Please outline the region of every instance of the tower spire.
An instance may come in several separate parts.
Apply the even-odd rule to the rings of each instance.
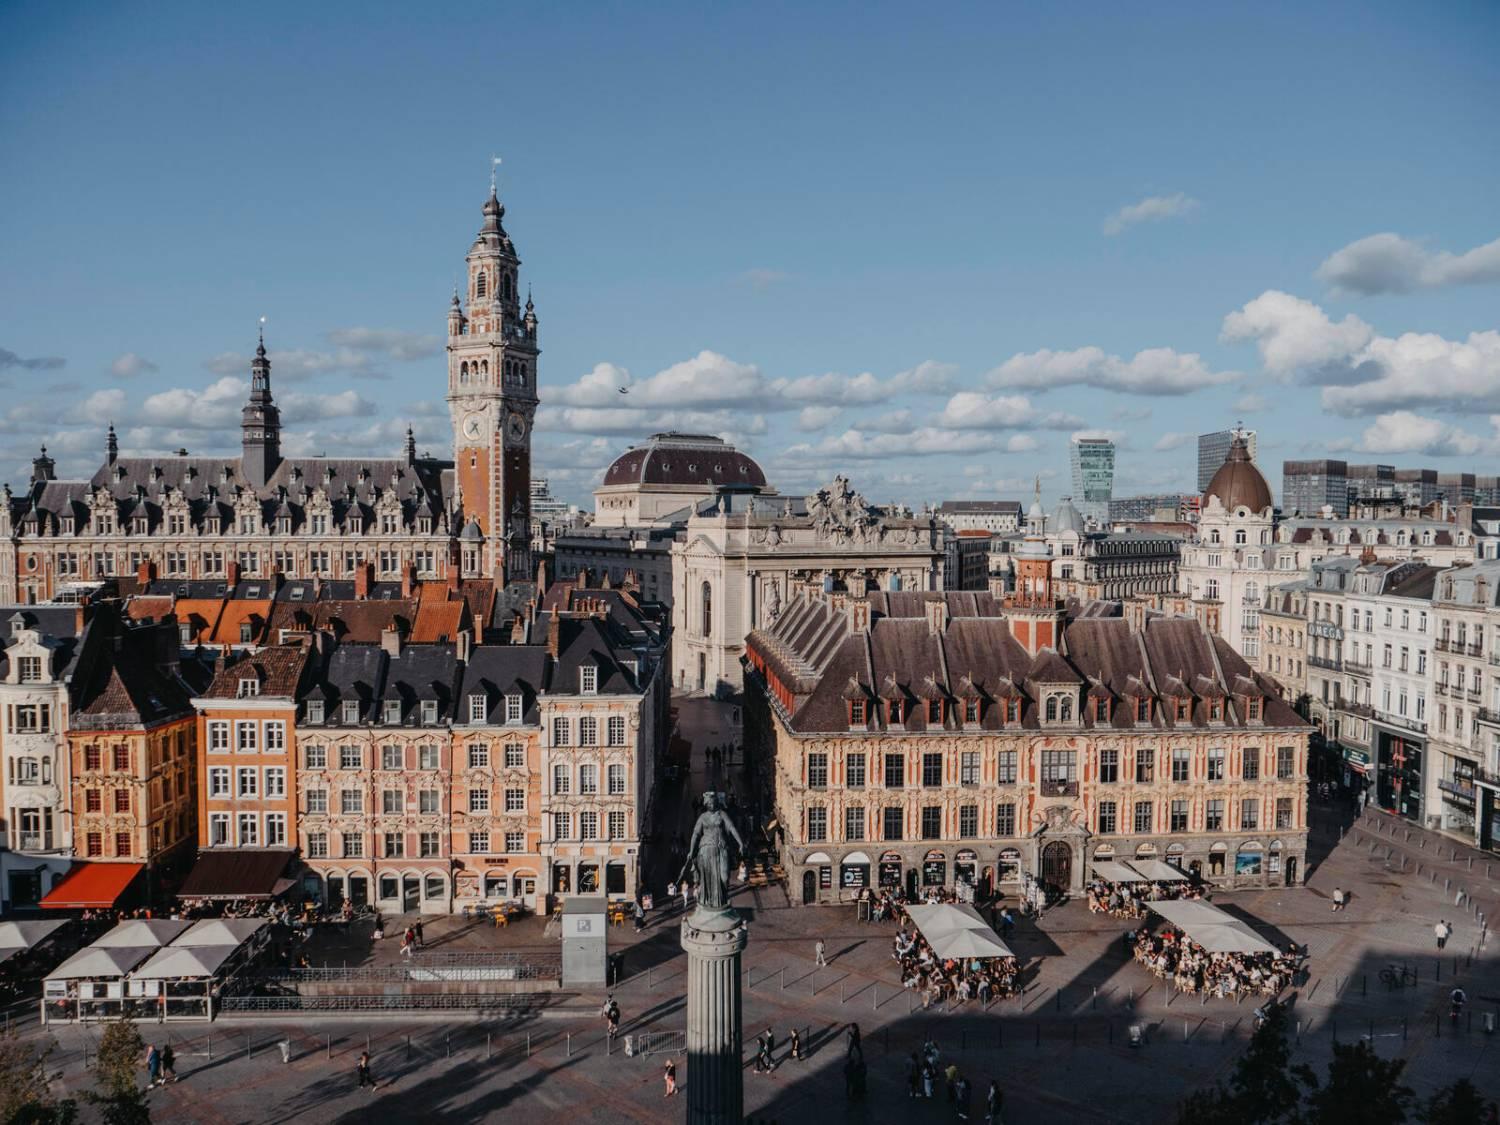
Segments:
[[[118,444],[116,432],[111,421],[108,426],[107,437],[107,463],[114,464],[118,457]]]

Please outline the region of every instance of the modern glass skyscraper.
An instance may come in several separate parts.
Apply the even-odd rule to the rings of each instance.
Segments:
[[[1070,447],[1074,505],[1084,515],[1102,524],[1107,523],[1109,516],[1108,510],[1112,492],[1115,447],[1113,442],[1105,438],[1080,437],[1074,439]]]
[[[1231,443],[1235,435],[1233,429],[1200,435],[1198,439],[1198,470],[1197,489],[1200,494],[1206,490],[1214,475],[1227,459]],[[1256,430],[1243,431],[1251,461],[1255,463],[1257,449]]]

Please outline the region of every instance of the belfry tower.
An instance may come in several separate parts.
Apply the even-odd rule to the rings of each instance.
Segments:
[[[467,295],[464,303],[455,291],[448,315],[448,400],[453,431],[457,483],[462,502],[463,574],[490,577],[501,583],[531,578],[530,533],[531,434],[537,403],[537,317],[529,295],[523,310],[519,297],[519,257],[502,223],[505,211],[492,182],[481,229],[467,255]]]

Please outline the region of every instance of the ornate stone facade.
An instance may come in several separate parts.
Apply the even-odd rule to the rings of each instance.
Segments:
[[[737,690],[743,681],[740,661],[747,633],[771,624],[800,593],[816,590],[844,591],[860,595],[873,590],[933,590],[941,588],[944,559],[941,524],[931,518],[915,518],[905,509],[873,507],[842,476],[803,500],[724,489],[713,504],[698,508],[672,548],[674,652],[674,685],[680,690]]]
[[[537,320],[531,300],[519,305],[519,259],[500,222],[505,210],[493,194],[485,205],[483,226],[467,258],[468,308],[455,295],[449,312],[447,397],[453,422],[455,461],[419,456],[410,431],[398,457],[291,457],[281,454],[282,418],[272,396],[271,362],[262,341],[251,363],[251,390],[242,414],[240,456],[121,456],[112,426],[106,435],[104,464],[87,479],[60,480],[44,447],[24,490],[0,503],[0,603],[40,603],[91,588],[109,577],[135,575],[145,566],[164,578],[225,580],[272,575],[350,578],[367,563],[382,577],[462,575],[520,581],[530,578],[530,445],[536,405]]]

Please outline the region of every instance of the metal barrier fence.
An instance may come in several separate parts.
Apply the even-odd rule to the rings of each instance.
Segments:
[[[494,962],[451,963],[416,960],[393,965],[371,966],[323,966],[293,969],[279,973],[264,975],[257,979],[265,983],[282,982],[293,984],[318,982],[337,983],[400,983],[414,981],[479,981],[558,980],[560,976],[560,960],[533,960],[525,962],[498,963]]]
[[[625,1036],[625,1053],[629,1056],[649,1056],[653,1054],[680,1054],[686,1051],[686,1031],[665,1031],[663,1032],[646,1032]]]
[[[456,1010],[485,1012],[530,1010],[544,1005],[547,998],[534,994],[443,994],[422,994],[304,996],[298,995],[257,995],[224,997],[217,1006],[221,1013],[290,1012],[409,1012],[428,1010]]]

